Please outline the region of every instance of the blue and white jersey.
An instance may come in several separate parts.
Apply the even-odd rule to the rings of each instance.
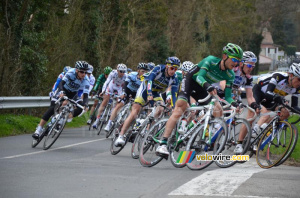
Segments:
[[[234,87],[242,87],[240,86],[247,88],[252,88],[253,86],[253,80],[252,76],[246,76],[242,75],[242,73],[240,69],[239,68],[236,72],[235,70],[235,78],[233,84]]]
[[[90,83],[87,76],[82,80],[77,79],[76,69],[74,68],[75,69],[70,69],[65,75],[62,80],[66,82],[64,85],[64,89],[71,92],[78,92],[79,90],[83,90],[83,93],[89,93]]]
[[[89,94],[93,88],[93,87],[95,83],[95,77],[93,75],[92,73],[88,78],[88,74],[87,76],[90,84],[89,90]],[[83,91],[81,88],[78,92],[78,97],[81,97],[83,93]]]
[[[53,86],[52,91],[53,92],[55,92],[58,87],[59,84],[63,78],[65,74],[63,71],[61,74],[60,73],[57,79]]]
[[[166,71],[166,66],[164,65],[157,65],[154,69],[149,72],[145,74],[144,73],[142,80],[148,81],[148,83],[147,87],[148,93],[154,91],[161,92],[159,93],[165,92],[167,88],[171,86],[172,88],[170,89],[178,90],[178,84],[179,86],[178,80],[176,74],[174,76],[168,77],[167,77],[165,73]]]
[[[128,87],[132,92],[136,92],[140,86],[141,84],[141,80],[142,79],[138,78],[138,72],[130,72],[132,73],[128,74],[125,80],[127,82],[128,82],[127,88]]]

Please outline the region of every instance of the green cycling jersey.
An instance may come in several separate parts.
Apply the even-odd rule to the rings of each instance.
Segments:
[[[198,72],[193,75],[193,80],[195,80],[198,84],[206,89],[214,83],[216,83],[224,80],[226,81],[225,96],[225,100],[230,103],[234,101],[231,97],[232,87],[235,77],[234,71],[226,69],[227,70],[221,70],[220,66],[221,60],[222,59],[212,56],[208,56],[196,65],[201,69]]]
[[[98,89],[102,89],[103,86],[106,80],[105,75],[103,74],[101,74],[98,78],[93,89],[94,91],[98,91]]]

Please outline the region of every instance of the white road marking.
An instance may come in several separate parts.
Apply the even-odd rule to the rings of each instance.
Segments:
[[[234,167],[228,168],[226,169],[222,168],[210,171],[208,171],[197,177],[188,182],[168,194],[171,195],[190,195],[211,196],[237,197],[259,197],[257,196],[237,195],[233,195],[234,191],[241,185],[245,182],[255,173],[261,172],[267,170],[261,168],[257,165],[255,160],[250,161],[243,164],[235,164]]]
[[[34,152],[22,154],[11,156],[9,156],[1,158],[0,159],[9,159],[21,157],[26,156],[37,154],[43,153],[45,152],[57,150],[67,148],[76,146],[84,144],[86,144],[99,141],[105,140],[107,138],[102,138],[104,139],[100,139],[88,141],[74,144],[68,145],[61,147],[51,149],[51,148],[48,150],[46,150]]]

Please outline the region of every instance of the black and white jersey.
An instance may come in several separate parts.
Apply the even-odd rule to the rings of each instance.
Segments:
[[[265,76],[259,79],[258,83],[261,87],[261,91],[267,94],[273,94],[271,95],[277,94],[281,96],[285,96],[290,95],[298,97],[300,96],[300,91],[299,87],[298,89],[290,87],[288,83],[288,74],[283,72],[275,72],[275,73],[268,75]]]

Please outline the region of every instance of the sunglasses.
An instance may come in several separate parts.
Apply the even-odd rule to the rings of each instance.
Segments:
[[[232,61],[236,63],[238,63],[242,61],[234,57],[230,56],[227,57],[231,58]]]
[[[125,73],[125,71],[121,71],[119,70],[120,73]]]
[[[255,66],[256,65],[246,64],[244,62],[244,66],[245,65],[249,68],[254,68]]]
[[[87,72],[85,71],[79,70],[79,72],[83,74],[87,74]]]
[[[179,69],[176,67],[168,66],[168,67],[172,72],[173,70],[177,71]]]

